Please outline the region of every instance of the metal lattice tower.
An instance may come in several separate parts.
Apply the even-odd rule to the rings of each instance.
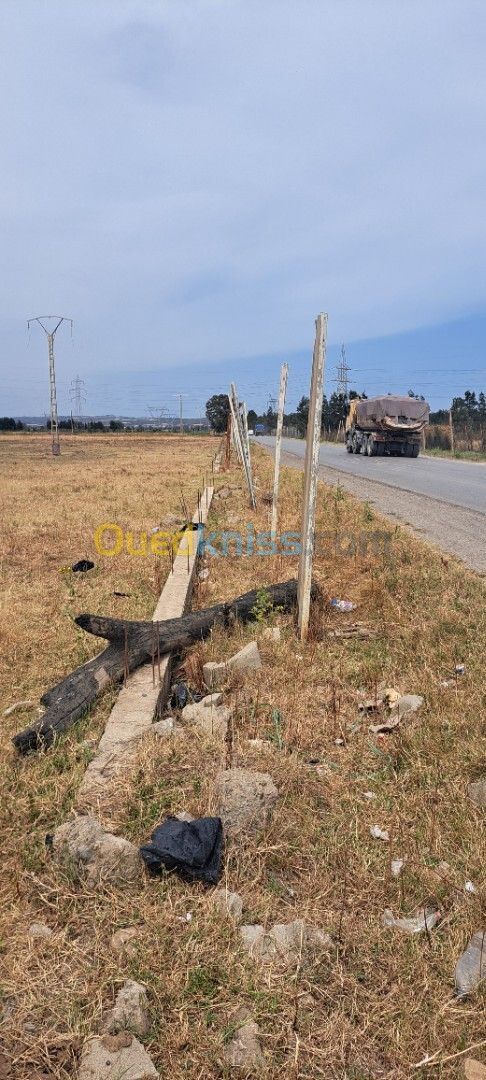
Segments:
[[[83,414],[83,406],[86,400],[87,393],[84,382],[77,374],[75,379],[71,381],[70,395],[72,399],[74,408],[74,418],[77,422],[81,421]]]
[[[58,427],[57,405],[55,376],[54,353],[54,336],[64,320],[71,324],[71,336],[72,334],[73,320],[67,317],[53,316],[47,316],[35,317],[29,320],[27,324],[29,330],[32,322],[38,322],[44,331],[48,341],[49,363],[50,389],[50,416],[52,440],[52,454],[57,457],[60,453],[60,447]],[[41,320],[58,320],[52,331],[47,328]]]
[[[347,398],[348,394],[348,373],[353,369],[346,364],[346,357],[344,344],[341,345],[340,361],[336,368],[337,376],[333,381],[337,384],[337,393],[341,394]]]

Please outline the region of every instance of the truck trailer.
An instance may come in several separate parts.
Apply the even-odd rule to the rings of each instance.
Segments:
[[[414,458],[418,457],[423,433],[429,418],[429,404],[415,398],[388,394],[368,399],[355,398],[351,401],[345,428],[345,445],[348,453],[363,454],[370,456],[404,456]]]

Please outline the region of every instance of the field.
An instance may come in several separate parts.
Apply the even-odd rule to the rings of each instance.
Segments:
[[[147,985],[154,1023],[145,1044],[161,1075],[186,1080],[230,1075],[220,1063],[239,1005],[247,1005],[259,1025],[268,1079],[324,1077],[328,1080],[401,1080],[459,1076],[460,1057],[471,1046],[475,1057],[485,1057],[485,985],[461,1003],[454,995],[454,965],[473,933],[485,927],[486,866],[482,814],[467,798],[467,783],[485,774],[485,581],[381,518],[338,488],[319,486],[318,529],[326,532],[333,554],[316,556],[314,569],[324,597],[306,646],[297,642],[292,616],[268,615],[263,593],[257,623],[216,632],[186,660],[186,674],[194,689],[200,685],[202,660],[222,660],[257,636],[264,666],[244,682],[230,684],[224,696],[233,709],[232,741],[224,745],[191,732],[176,741],[144,740],[130,790],[121,789],[110,810],[113,828],[139,844],[167,814],[186,810],[198,817],[215,811],[213,784],[218,769],[239,765],[270,773],[281,794],[273,821],[264,834],[227,847],[223,881],[244,899],[244,922],[269,925],[301,918],[331,934],[332,956],[267,973],[243,952],[237,928],[215,911],[210,890],[169,877],[122,889],[107,888],[95,893],[52,867],[43,838],[68,816],[79,781],[116,695],[116,687],[104,693],[96,707],[50,751],[19,760],[9,741],[36,711],[30,707],[2,721],[1,760],[3,776],[1,957],[3,1034],[0,1078],[73,1078],[82,1040],[100,1030],[100,1018],[128,976]],[[99,648],[72,625],[80,610],[149,618],[169,565],[152,556],[103,558],[94,552],[93,530],[104,521],[148,532],[169,513],[180,514],[180,484],[191,512],[217,440],[107,437],[64,440],[62,459],[52,460],[43,436],[1,439],[0,468],[8,513],[4,515],[1,703],[38,698],[44,689]],[[294,555],[239,557],[205,556],[209,579],[200,586],[194,601],[199,607],[296,576]],[[230,491],[214,501],[211,529],[269,529],[269,510],[262,496],[271,486],[272,459],[255,447],[258,510],[249,512],[241,472],[235,465],[217,481]],[[424,706],[389,735],[372,735],[358,703],[384,686],[424,696]],[[384,908],[404,917],[431,904],[441,915],[431,934],[406,935],[382,926]],[[302,475],[282,470],[280,531],[299,529]],[[389,531],[390,545],[346,555],[339,538],[375,530]],[[110,944],[114,930],[134,924],[140,929],[136,955],[119,959]],[[329,637],[357,620],[372,631],[371,639]],[[55,932],[47,941],[30,940],[26,930],[32,921],[46,922]],[[85,575],[58,571],[83,556],[95,560],[97,569]],[[354,600],[356,609],[348,614],[331,609],[330,596]],[[279,625],[281,642],[266,640],[263,630]],[[370,836],[373,824],[388,832],[388,842]],[[400,877],[391,874],[391,860],[405,860]],[[466,672],[444,686],[461,662]]]

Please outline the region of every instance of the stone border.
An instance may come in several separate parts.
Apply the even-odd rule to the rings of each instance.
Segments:
[[[95,812],[99,816],[109,808],[110,796],[116,783],[131,771],[136,755],[137,743],[140,737],[151,728],[155,712],[166,703],[170,682],[171,654],[160,657],[160,682],[155,662],[155,686],[151,664],[142,665],[130,676],[119,694],[106,724],[96,755],[87,767],[76,798],[75,809]],[[181,542],[170,573],[164,585],[153,615],[154,622],[181,617],[189,610],[197,563],[197,543],[192,554],[188,554],[188,541],[186,536]],[[203,491],[200,503],[200,517],[203,524],[207,521],[214,493],[214,487],[208,487]],[[199,524],[199,514],[197,510],[191,519],[194,524]],[[217,457],[215,464],[215,472],[219,471],[220,464]]]

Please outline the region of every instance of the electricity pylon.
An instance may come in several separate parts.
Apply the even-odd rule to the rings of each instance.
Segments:
[[[71,336],[72,334],[73,320],[67,317],[51,316],[43,316],[30,319],[27,324],[29,329],[32,322],[36,321],[40,324],[46,335],[48,341],[49,361],[50,391],[50,415],[52,442],[52,454],[57,457],[60,453],[60,446],[58,428],[57,406],[55,376],[54,355],[54,337],[62,322],[66,321],[71,323]],[[58,320],[53,330],[50,332],[41,320]]]
[[[74,420],[79,423],[81,421],[83,414],[83,405],[86,401],[87,393],[84,382],[77,374],[75,379],[71,381],[70,394],[74,407]]]
[[[353,369],[346,364],[345,348],[343,343],[341,346],[340,360],[336,370],[337,370],[337,378],[332,381],[337,382],[337,393],[347,398],[348,394],[348,373]]]

